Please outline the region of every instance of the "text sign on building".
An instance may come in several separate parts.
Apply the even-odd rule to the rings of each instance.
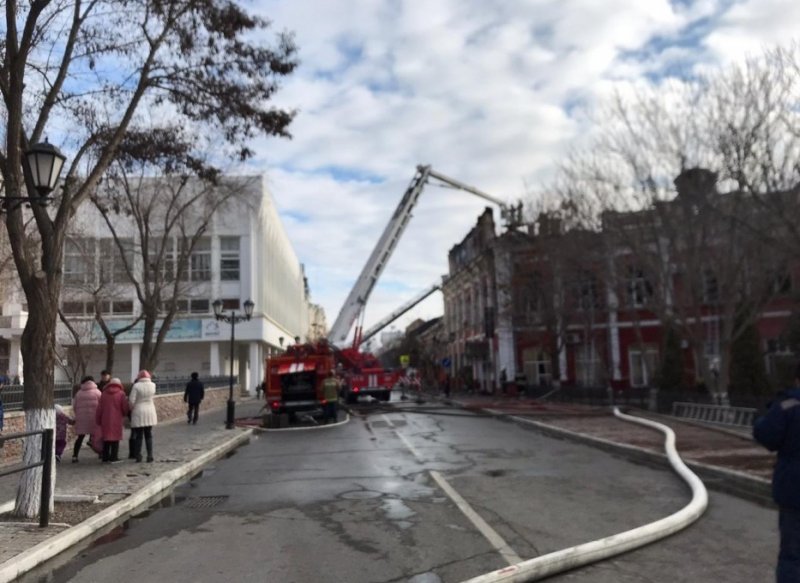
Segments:
[[[197,319],[177,319],[172,321],[165,338],[167,340],[182,340],[199,339],[203,338],[203,320]],[[144,323],[141,321],[130,329],[120,334],[116,338],[116,342],[141,342],[144,334]],[[92,328],[90,337],[93,342],[105,342],[105,337],[98,323],[95,322]],[[113,332],[117,331],[129,325],[130,322],[114,320],[106,322],[107,327]],[[157,334],[164,321],[157,321],[153,335]]]

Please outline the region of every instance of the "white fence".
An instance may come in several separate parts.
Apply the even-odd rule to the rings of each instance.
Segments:
[[[735,407],[716,405],[681,402],[674,402],[672,406],[672,414],[675,416],[703,422],[727,426],[740,427],[749,427],[753,424],[757,410],[753,408]]]

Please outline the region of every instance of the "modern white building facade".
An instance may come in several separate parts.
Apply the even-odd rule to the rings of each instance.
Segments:
[[[278,351],[282,345],[307,336],[312,311],[305,274],[285,231],[263,177],[224,177],[223,187],[236,189],[236,195],[215,211],[191,253],[178,295],[178,311],[158,353],[158,364],[152,372],[157,377],[188,377],[194,370],[204,376],[229,375],[233,351],[233,373],[242,387],[252,392],[263,379],[265,358]],[[65,251],[61,308],[78,338],[59,322],[59,340],[62,346],[57,380],[69,380],[71,360],[81,356],[87,363],[87,373],[97,376],[105,366],[106,342],[94,316],[95,305],[100,305],[103,318],[110,330],[118,330],[130,324],[142,308],[135,289],[122,267],[121,254],[101,213],[90,203],[85,204],[75,219]],[[134,379],[140,367],[143,327],[142,322],[116,337],[113,375],[127,381]],[[129,261],[140,278],[144,268],[136,250],[141,249],[142,237],[134,219],[124,213],[111,214],[114,230],[130,249]],[[10,376],[19,350],[19,336],[24,325],[24,304],[8,301],[3,313],[15,314],[6,318],[19,332],[10,334],[8,345]],[[255,302],[252,319],[235,324],[235,340],[231,351],[231,324],[215,320],[212,303],[222,299],[226,314],[243,314],[246,300]],[[176,231],[174,241],[164,245],[173,255],[157,268],[174,269],[181,240],[192,234],[184,230],[183,235]],[[157,179],[145,179],[153,191],[158,191]],[[201,223],[192,219],[189,211],[188,230]],[[163,216],[150,216],[149,221],[163,221]],[[98,286],[105,290],[98,296]]]

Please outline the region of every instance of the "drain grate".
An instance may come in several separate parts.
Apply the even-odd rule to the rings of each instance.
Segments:
[[[185,507],[197,509],[202,509],[211,508],[223,503],[228,499],[228,496],[201,496],[199,497],[190,497],[185,500],[184,505]]]

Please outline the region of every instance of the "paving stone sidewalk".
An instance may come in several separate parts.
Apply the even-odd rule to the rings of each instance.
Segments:
[[[217,408],[202,412],[197,425],[188,425],[184,419],[172,420],[158,425],[153,429],[154,452],[155,463],[139,462],[127,459],[115,464],[103,464],[92,450],[84,445],[81,450],[79,463],[71,463],[71,441],[67,446],[63,462],[57,465],[56,488],[56,497],[67,495],[97,496],[100,502],[115,502],[144,487],[162,473],[174,469],[232,438],[240,429],[226,430],[224,426],[225,408]],[[64,530],[68,525],[53,524],[45,529],[38,528],[38,524],[4,522],[0,514],[0,565],[23,551]],[[19,474],[0,478],[0,504],[14,499]],[[262,405],[260,401],[252,399],[237,402],[236,414],[237,418],[256,416]],[[127,438],[120,446],[120,457],[128,456]]]

